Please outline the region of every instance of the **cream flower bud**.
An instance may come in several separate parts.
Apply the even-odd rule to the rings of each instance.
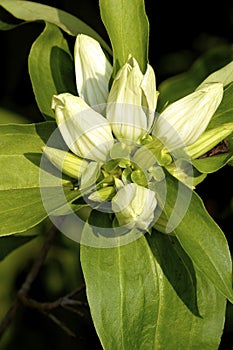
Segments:
[[[81,34],[77,36],[75,44],[74,53],[76,80],[77,89],[80,97],[82,97],[85,101],[88,104],[95,110],[100,113],[103,114],[106,107],[107,98],[109,93],[108,88],[109,81],[112,73],[112,67],[101,48],[100,44],[94,39],[86,35]]]
[[[132,57],[130,57],[124,66],[119,71],[113,82],[109,95],[107,109],[107,118],[110,122],[115,136],[119,139],[127,139],[136,141],[151,129],[153,123],[155,110],[157,101],[155,77],[152,67],[148,65],[145,75],[143,75],[136,60]]]
[[[222,83],[209,83],[192,93],[182,98],[168,106],[159,116],[156,121],[153,130],[153,135],[157,137],[162,142],[169,151],[172,151],[179,148],[183,148],[192,144],[198,139],[205,130],[222,99],[223,95],[223,87]]]
[[[143,230],[147,230],[152,224],[154,217],[154,211],[156,207],[157,203],[155,196],[155,192],[134,183],[132,183],[125,186],[119,190],[112,200],[112,208],[115,213],[117,219],[120,226],[126,225],[130,229],[135,228]]]
[[[42,148],[44,153],[46,156],[54,166],[58,168],[60,171],[69,176],[76,179],[80,178],[81,175],[83,171],[86,167],[88,163],[85,160],[78,157],[77,156],[63,150],[57,149],[50,147],[47,146]]]
[[[80,157],[102,162],[106,161],[110,150],[114,142],[109,123],[104,117],[96,112],[87,105],[82,98],[74,96],[68,93],[64,93],[53,97],[52,103],[52,107],[55,111],[56,120],[60,131],[67,145],[74,153]]]

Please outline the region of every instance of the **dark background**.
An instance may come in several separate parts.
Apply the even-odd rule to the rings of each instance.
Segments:
[[[150,24],[150,42],[149,61],[155,70],[158,85],[165,79],[188,69],[195,59],[210,48],[223,43],[233,44],[233,2],[223,1],[214,3],[209,1],[181,2],[151,1],[145,0],[146,10]],[[43,23],[33,23],[22,26],[10,31],[0,33],[1,47],[0,64],[0,108],[4,108],[26,117],[29,122],[37,122],[43,120],[35,102],[28,73],[27,59],[32,43],[41,32],[43,28]],[[232,212],[233,202],[233,193],[232,182],[233,168],[227,166],[221,170],[209,176],[197,189],[210,213],[225,232],[232,252],[233,246],[232,242],[233,226]],[[104,27],[100,19],[98,4],[98,0],[65,0],[51,1],[39,1],[64,10],[75,15],[90,25],[108,41],[108,38]],[[59,345],[50,339],[50,345],[46,345],[51,333],[56,335],[60,344],[66,345],[72,349],[89,349],[91,343],[87,341],[81,345],[69,340],[66,335],[61,335],[59,330],[44,318],[29,312],[20,317],[17,323],[23,322],[30,330],[31,318],[35,319],[38,333],[34,336],[43,339],[43,349],[57,350]],[[233,349],[233,314],[232,305],[227,306],[227,318],[220,348],[222,350],[228,350]],[[94,349],[100,348],[90,320],[85,324],[78,324],[82,328],[81,333],[95,343]],[[22,332],[20,328],[14,333],[15,341],[6,349],[13,350],[17,342],[25,349],[27,349],[26,343],[23,339]],[[3,117],[2,122],[7,122]],[[37,349],[35,343],[33,348]],[[22,276],[18,276],[19,281]]]

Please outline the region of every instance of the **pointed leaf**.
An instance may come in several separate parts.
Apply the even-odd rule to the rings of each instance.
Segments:
[[[67,200],[59,201],[58,195],[62,182],[54,170],[52,164],[50,168],[40,169],[41,153],[43,147],[56,126],[55,122],[46,122],[42,123],[25,125],[0,125],[0,142],[1,146],[0,163],[1,172],[0,195],[0,214],[1,218],[0,235],[6,235],[18,232],[23,232],[39,223],[48,216],[41,199],[41,179],[38,175],[46,174],[48,180],[46,186],[45,192],[48,193],[47,198],[53,200],[55,209],[60,205],[73,200],[78,195],[76,191],[72,191],[73,187],[67,179],[62,181],[67,184],[64,190],[67,196]]]
[[[204,158],[197,159],[192,162],[195,168],[202,173],[206,173],[206,174],[215,172],[217,171],[227,164],[232,157],[233,155],[233,151],[222,154],[220,154],[215,156]]]
[[[54,25],[47,23],[43,32],[36,40],[33,44],[29,56],[29,72],[35,97],[39,108],[47,120],[48,119],[54,118],[54,114],[51,108],[52,96],[56,94],[69,91],[77,94],[75,82],[75,75],[73,61],[72,57],[69,51],[68,45],[59,28]]]
[[[165,349],[167,350],[180,349],[192,350],[196,348],[211,350],[218,349],[223,329],[225,315],[226,301],[225,297],[215,289],[213,284],[203,275],[196,268],[175,237],[154,232],[148,238],[149,243],[153,252],[160,278],[159,283],[160,296],[159,311],[155,336],[155,341],[153,349]]]
[[[142,237],[135,242],[126,245],[108,249],[104,248],[96,248],[85,246],[81,246],[81,261],[86,283],[88,299],[95,327],[105,350],[126,349],[153,349],[155,327],[158,314],[159,300],[160,296],[158,282],[159,277],[155,268],[153,256],[149,247],[144,237]]]
[[[88,299],[95,327],[105,350],[132,349],[184,349],[191,350],[195,347],[212,350],[217,350],[222,332],[224,320],[226,301],[225,297],[217,291],[209,280],[196,271],[190,259],[178,243],[175,237],[170,237],[157,233],[153,233],[149,240],[153,253],[151,251],[144,236],[130,244],[113,248],[95,248],[81,245],[81,261],[85,279]],[[177,347],[177,339],[179,339],[179,343]]]
[[[233,301],[232,278],[232,263],[229,249],[227,241],[222,231],[206,211],[201,200],[195,192],[191,192],[185,185],[179,183],[179,188],[177,180],[168,175],[166,176],[167,196],[164,209],[164,212],[155,225],[158,230],[168,232],[172,231],[177,237],[181,245],[198,269],[208,277],[219,291],[232,302]],[[157,192],[157,197],[160,195]]]
[[[102,20],[106,28],[112,44],[114,61],[114,77],[122,65],[125,64],[130,53],[138,62],[142,72],[145,73],[148,59],[149,23],[145,11],[144,0],[129,0],[125,1],[121,0],[114,0],[110,1],[106,0],[101,0],[99,1]]]

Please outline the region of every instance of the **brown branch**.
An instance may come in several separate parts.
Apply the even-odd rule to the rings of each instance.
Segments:
[[[56,234],[57,230],[55,226],[53,226],[49,232],[47,236],[47,238],[44,245],[41,250],[38,256],[34,262],[22,286],[18,292],[17,294],[19,298],[21,295],[26,296],[28,293],[30,289],[32,284],[37,276],[44,261],[51,246]]]
[[[19,298],[22,303],[26,306],[37,310],[41,312],[45,312],[45,313],[53,310],[59,307],[72,306],[79,306],[86,307],[89,305],[85,302],[83,302],[78,300],[70,299],[71,296],[76,296],[74,295],[78,293],[85,288],[85,285],[82,285],[74,290],[74,291],[70,292],[64,296],[54,301],[50,302],[39,302],[35,300],[30,298],[23,294],[19,295]]]
[[[48,233],[48,234],[44,244],[39,253],[27,275],[25,280],[21,287],[17,293],[17,296],[13,304],[6,314],[0,325],[0,339],[12,321],[15,317],[20,305],[23,305],[30,308],[35,309],[41,313],[48,317],[56,324],[66,333],[70,336],[75,337],[75,334],[60,320],[49,311],[51,311],[59,307],[62,307],[81,316],[84,314],[75,308],[76,306],[83,307],[88,307],[88,303],[73,299],[72,299],[75,295],[79,293],[85,288],[84,284],[78,287],[57,300],[50,302],[39,302],[35,300],[28,297],[29,292],[33,283],[37,276],[51,246],[55,237],[57,229],[54,226]]]
[[[20,302],[17,298],[15,301],[8,311],[3,319],[1,324],[0,325],[0,340],[1,338],[12,321],[15,317],[16,314],[18,310],[20,305]]]
[[[42,265],[44,261],[51,246],[57,231],[56,227],[52,227],[48,233],[46,240],[38,256],[35,260],[25,280],[17,294],[17,296],[13,304],[6,314],[2,321],[0,325],[0,340],[6,330],[9,326],[14,318],[20,306],[21,302],[20,303],[20,298],[27,295],[30,289],[33,282],[37,276]]]

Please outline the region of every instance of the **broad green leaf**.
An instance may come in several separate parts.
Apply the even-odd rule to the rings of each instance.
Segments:
[[[130,244],[113,248],[95,248],[81,245],[81,262],[87,289],[87,295],[94,324],[104,349],[109,350],[134,349],[146,349],[155,350],[160,348],[169,350],[178,349],[192,350],[194,347],[213,350],[218,348],[223,327],[226,301],[225,297],[217,291],[209,280],[196,271],[190,259],[180,246],[175,237],[171,237],[157,233],[153,233],[149,240],[152,252],[144,236]]]
[[[13,25],[15,26],[16,19],[20,19],[27,22],[38,21],[42,20],[56,25],[69,34],[75,36],[80,33],[88,35],[96,39],[102,46],[106,50],[111,54],[111,51],[109,47],[105,42],[100,35],[85,23],[76,17],[66,12],[59,9],[42,4],[28,1],[8,0],[0,0],[0,6],[1,6],[12,15],[15,17],[11,27],[11,21],[8,17],[7,21],[5,18],[6,16],[5,12],[0,11],[0,29],[11,29]]]
[[[158,283],[160,275],[156,268],[152,254],[145,238],[143,237],[129,244],[113,248],[96,248],[85,246],[81,246],[81,262],[86,284],[88,300],[95,327],[105,350],[128,349],[153,349],[155,331],[159,310],[160,291]]]
[[[0,237],[0,261],[2,260],[9,254],[14,250],[19,247],[25,244],[37,236],[24,236],[16,235],[18,236],[11,235],[13,236]]]
[[[160,291],[159,312],[155,336],[155,341],[153,349],[161,349],[172,350],[177,349],[184,350],[200,349],[211,350],[218,349],[223,329],[225,316],[226,300],[224,296],[215,289],[213,284],[193,266],[192,262],[175,237],[154,232],[148,238],[149,243],[153,252],[157,268],[160,277],[159,282]]]
[[[233,304],[232,275],[232,263],[229,248],[225,236],[217,225],[208,214],[203,205],[199,197],[195,194],[185,217],[179,226],[176,228],[175,233],[181,245],[197,267],[199,269],[204,273],[221,293]]]
[[[0,125],[0,164],[1,172],[0,195],[0,212],[1,220],[0,235],[6,235],[18,232],[23,232],[39,223],[48,215],[44,208],[41,197],[41,187],[46,186],[45,191],[47,194],[47,200],[50,201],[50,208],[57,209],[63,205],[65,206],[74,199],[77,198],[78,193],[72,190],[73,186],[67,178],[63,180],[59,178],[54,167],[52,165],[40,170],[40,165],[42,148],[56,127],[56,123],[52,122],[45,122],[36,124],[22,125]],[[63,183],[64,187],[65,197],[59,197]],[[41,177],[44,174],[47,184]]]
[[[194,91],[210,74],[223,67],[227,64],[233,60],[233,52],[231,46],[222,46],[215,48],[208,51],[198,58],[193,64],[188,71],[183,73],[167,79],[159,85],[158,89],[160,93],[158,103],[158,112],[162,109],[166,103],[171,103],[177,100]]]
[[[176,235],[181,245],[196,266],[215,286],[226,297],[233,303],[232,276],[232,262],[227,241],[222,231],[206,211],[201,200],[195,192],[190,193],[186,186],[180,183],[178,188],[178,182],[169,175],[166,176],[167,196],[164,211],[155,226],[160,231],[168,229],[170,233],[172,231]]]
[[[33,44],[29,56],[29,72],[35,97],[39,108],[45,117],[47,119],[54,118],[54,113],[51,108],[52,95],[67,92],[77,94],[75,82],[75,75],[74,71],[73,60],[69,50],[68,45],[59,28],[52,24],[46,23],[46,27],[42,33]]]
[[[113,49],[114,69],[113,78],[121,66],[126,63],[126,62],[130,53],[137,61],[143,73],[145,73],[148,60],[148,58],[149,23],[145,11],[144,0],[110,0],[112,1],[104,0],[99,1],[101,16],[102,20],[107,30]]]
[[[0,190],[0,199],[1,203],[0,208],[0,212],[2,223],[0,230],[0,236],[12,234],[25,231],[43,221],[47,216],[47,214],[44,208],[41,200],[39,188],[30,188],[27,189]]]

